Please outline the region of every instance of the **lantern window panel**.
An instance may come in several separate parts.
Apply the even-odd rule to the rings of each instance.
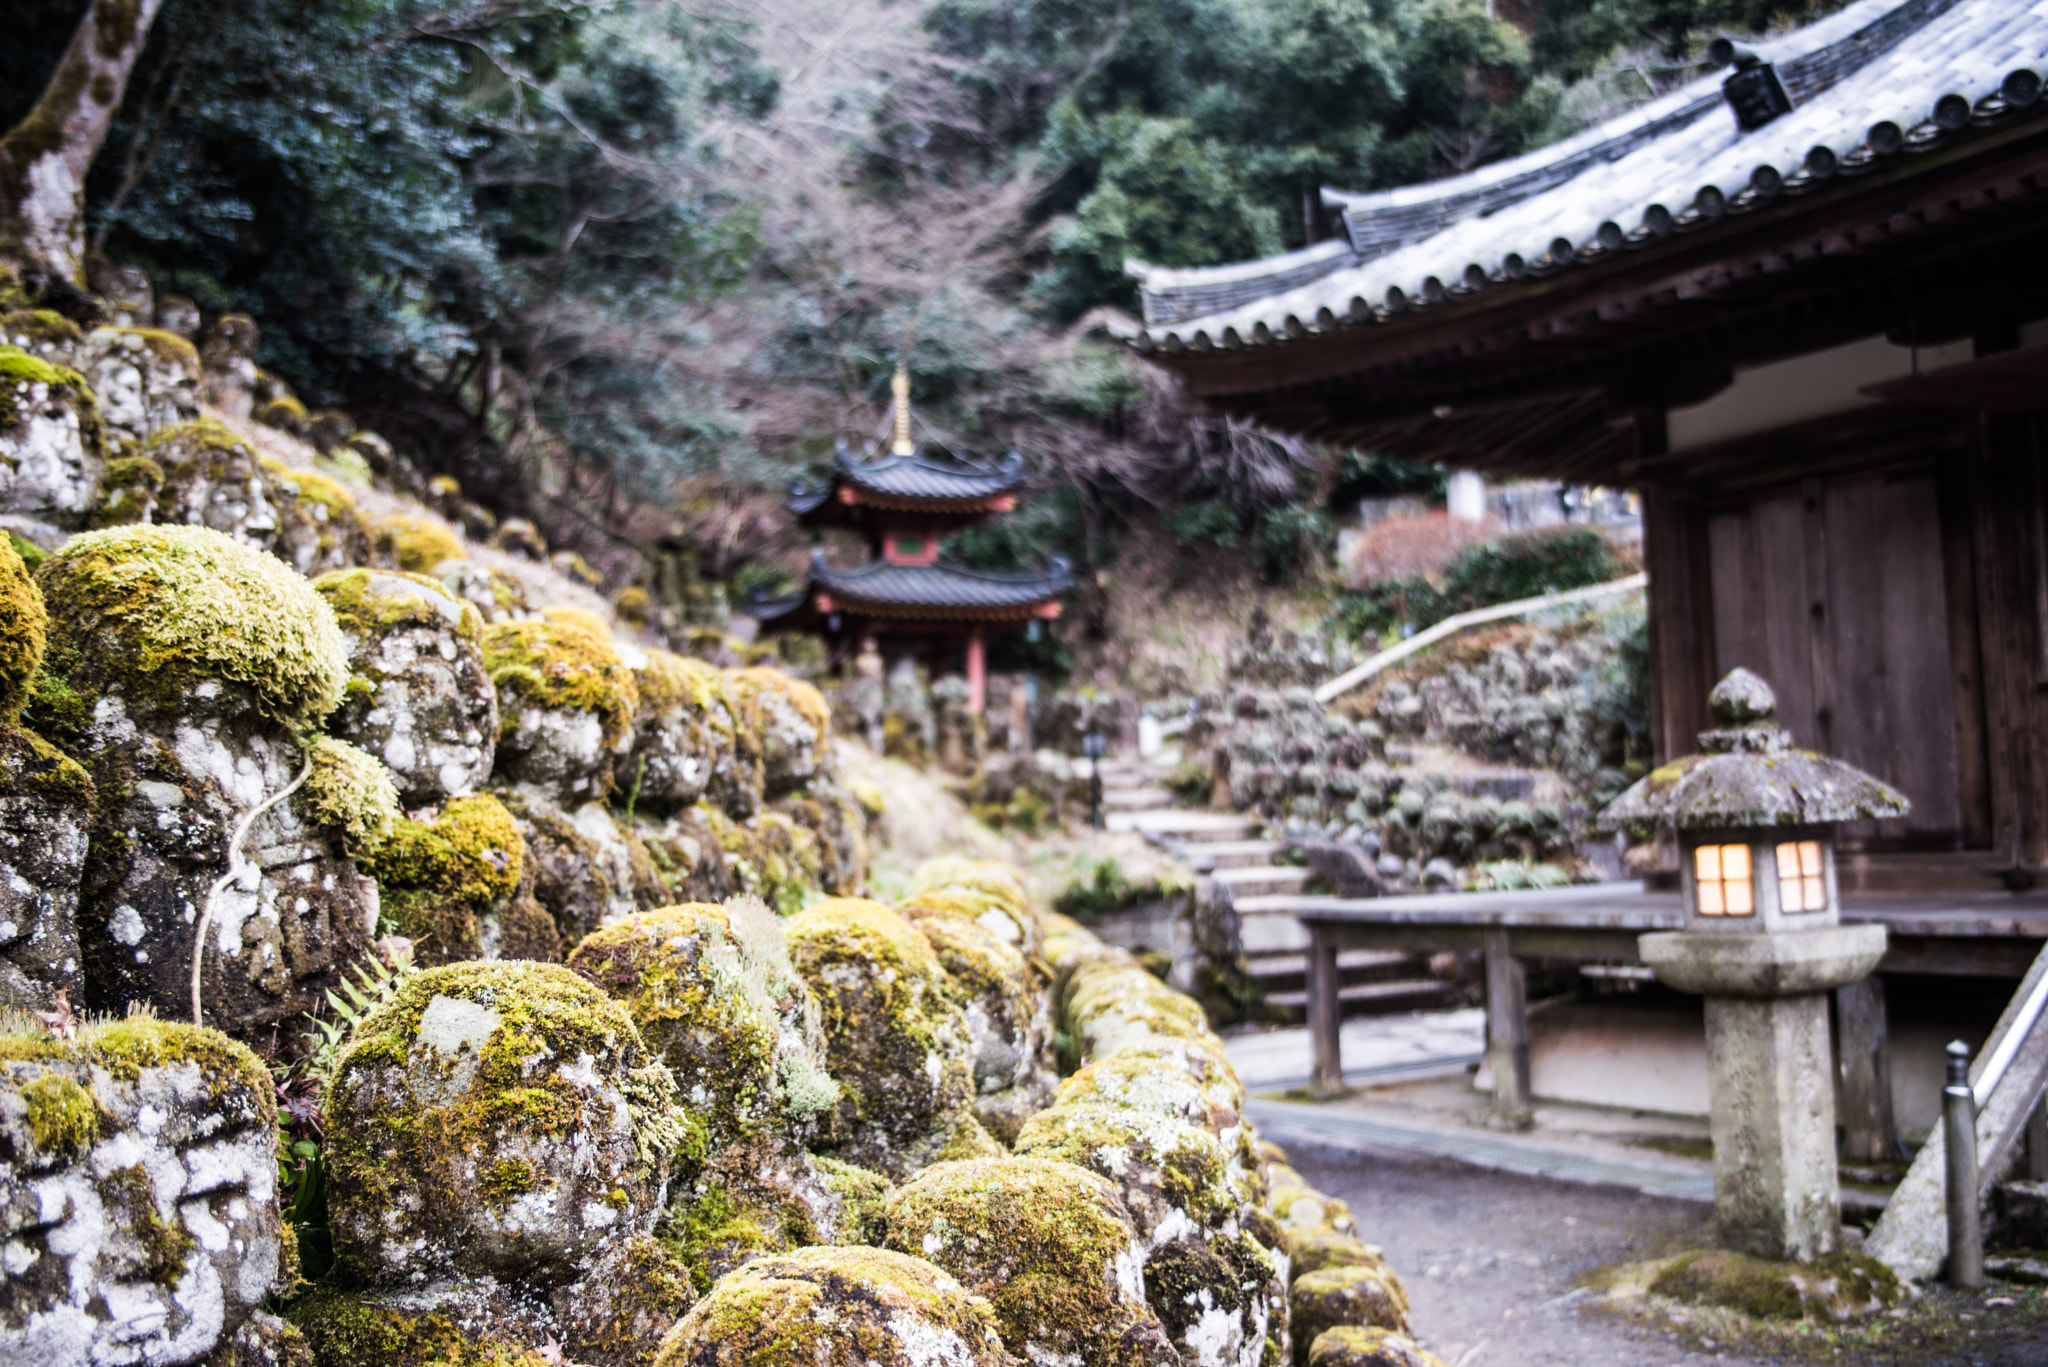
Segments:
[[[1821,846],[1819,841],[1782,842],[1775,848],[1781,911],[1790,914],[1824,911],[1828,905]]]
[[[1700,846],[1695,851],[1695,869],[1696,901],[1699,914],[1709,916],[1752,916],[1755,912],[1750,849],[1743,843],[1715,846]]]

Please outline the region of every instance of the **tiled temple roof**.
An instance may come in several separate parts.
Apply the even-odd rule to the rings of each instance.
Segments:
[[[1064,562],[1057,561],[1048,573],[1024,576],[997,575],[945,564],[911,565],[879,561],[851,570],[831,569],[821,551],[813,551],[810,587],[814,593],[830,594],[835,610],[868,614],[973,620],[1020,619],[1073,588],[1073,577]]]
[[[801,518],[821,510],[842,486],[855,489],[864,503],[905,510],[943,512],[969,505],[967,510],[1022,487],[1026,478],[1021,457],[1012,452],[994,467],[921,454],[861,461],[842,448],[827,479],[821,484],[794,482],[785,506]]]
[[[1131,263],[1144,303],[1145,325],[1126,339],[1142,351],[1201,351],[1273,344],[1386,320],[1445,300],[1544,279],[1812,189],[1835,179],[1884,168],[1980,126],[2042,113],[2040,72],[2048,68],[2048,0],[1862,0],[1824,21],[1755,46],[1756,55],[1775,65],[1795,108],[1751,132],[1739,130],[1716,73],[1559,144],[1452,179],[1366,195],[1324,191],[1325,202],[1342,210],[1348,238],[1261,261],[1214,268],[1169,270]]]

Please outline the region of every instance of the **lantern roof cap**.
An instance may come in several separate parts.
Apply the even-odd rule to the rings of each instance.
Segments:
[[[1765,680],[1739,667],[1717,684],[1708,700],[1717,727],[1700,734],[1701,753],[1683,756],[1658,768],[1607,805],[1596,817],[1596,825],[1606,830],[1715,830],[1828,825],[1855,820],[1895,818],[1906,814],[1911,803],[1888,784],[1841,760],[1796,747],[1775,720],[1775,697]]]

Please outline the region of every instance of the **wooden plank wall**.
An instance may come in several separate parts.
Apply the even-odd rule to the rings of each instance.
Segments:
[[[1734,496],[1678,486],[1645,490],[1645,563],[1649,570],[1654,729],[1658,760],[1692,751],[1706,722],[1705,693],[1726,670],[1742,664],[1769,679],[1795,742],[1838,755],[1898,785],[1915,803],[1909,818],[1843,831],[1844,842],[1878,850],[1987,850],[1993,863],[2048,871],[2048,468],[2048,416],[1988,416],[1968,436],[1904,463],[1783,483]]]

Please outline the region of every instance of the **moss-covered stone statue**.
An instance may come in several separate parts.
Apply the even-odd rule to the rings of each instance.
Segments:
[[[280,1041],[295,1044],[299,1017],[321,1003],[343,968],[364,953],[375,926],[376,889],[348,857],[350,835],[380,825],[374,813],[345,806],[390,802],[388,784],[306,785],[277,802],[308,764],[305,738],[332,709],[348,678],[345,642],[327,605],[306,580],[273,557],[207,528],[142,526],[80,534],[42,562],[37,578],[52,620],[48,649],[27,719],[86,766],[100,792],[79,916],[89,1002],[115,1011],[140,1000],[170,1016],[191,1015],[195,931],[204,919],[199,992],[207,1020],[252,1041],[290,1023]],[[232,858],[229,846],[260,807]]]
[[[352,496],[332,480],[260,458],[249,442],[217,421],[203,418],[157,431],[133,448],[132,460],[148,461],[162,473],[150,521],[210,527],[252,547],[272,553],[303,574],[314,574],[365,561],[370,546]],[[120,520],[117,504],[108,504],[109,521]]]
[[[496,690],[484,667],[480,644],[483,626],[477,610],[434,579],[402,573],[358,568],[328,573],[314,585],[334,611],[348,645],[351,676],[341,705],[327,723],[330,730],[380,757],[392,773],[406,808],[422,807],[478,791],[491,774],[499,727]]]
[[[834,1140],[840,1157],[896,1178],[941,1158],[974,1157],[997,1151],[973,1116],[972,1039],[948,978],[925,938],[898,911],[877,902],[847,898],[822,901],[788,920],[786,933],[796,968],[817,995],[824,1020],[828,1070],[842,1088],[835,1114]]]
[[[0,525],[49,551],[68,533],[86,525],[99,500],[107,453],[97,401],[84,377],[73,369],[11,345],[0,345]]]
[[[924,1169],[888,1202],[888,1246],[929,1259],[992,1304],[1005,1347],[1028,1363],[1082,1361],[1094,1367],[1135,1367],[1181,1363],[1145,1298],[1144,1249],[1110,1181],[1070,1164],[1022,1157],[940,1163]]]
[[[666,1336],[652,1367],[759,1367],[763,1364],[864,1364],[868,1367],[1013,1367],[1013,1359],[1004,1351],[992,1307],[943,1271],[919,1258],[882,1249],[815,1247],[757,1260],[722,1279]]]
[[[83,1025],[72,1038],[0,1033],[0,1189],[9,1213],[5,1277],[0,1279],[0,1361],[51,1367],[82,1367],[105,1363],[189,1364],[209,1361],[218,1341],[242,1335],[267,1298],[288,1288],[294,1276],[277,1198],[276,1117],[269,1074],[252,1052],[214,1031],[139,1017]]]
[[[704,662],[663,651],[621,647],[620,654],[632,668],[640,700],[635,719],[633,749],[622,766],[623,786],[636,810],[660,817],[672,814],[703,798],[720,763],[731,763],[734,744],[734,722],[722,673]]]
[[[610,640],[582,626],[551,621],[519,621],[490,626],[481,638],[485,666],[497,688],[500,724],[494,781],[537,801],[568,808],[603,799],[614,789],[616,762],[631,749],[633,718],[639,706],[637,683]]]

